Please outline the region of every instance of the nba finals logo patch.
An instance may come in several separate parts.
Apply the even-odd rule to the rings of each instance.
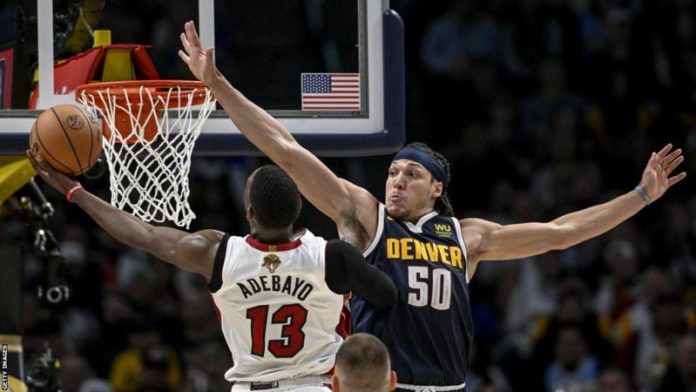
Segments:
[[[270,273],[274,273],[280,265],[281,264],[281,260],[280,259],[277,255],[273,254],[270,254],[265,256],[263,260],[262,267],[266,267],[270,272]]]
[[[444,224],[434,224],[435,232],[439,237],[447,238],[451,238],[452,228],[450,225]]]

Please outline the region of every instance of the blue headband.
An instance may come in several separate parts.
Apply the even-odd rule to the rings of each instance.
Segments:
[[[407,147],[402,149],[396,154],[392,160],[393,161],[400,159],[408,159],[419,163],[425,167],[432,175],[446,187],[449,179],[443,166],[439,163],[435,157],[424,151],[415,148]]]

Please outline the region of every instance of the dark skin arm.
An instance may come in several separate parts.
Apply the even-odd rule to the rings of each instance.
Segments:
[[[393,305],[397,298],[397,288],[387,274],[367,262],[358,250],[344,241],[338,240],[330,240],[326,246],[326,282],[330,289],[337,294],[343,294],[351,292],[363,298],[378,308],[383,308]]]
[[[152,225],[126,212],[112,206],[84,189],[79,189],[73,193],[73,202],[86,212],[98,225],[117,240],[131,247],[148,253],[183,270],[200,274],[209,281],[212,274],[215,254],[223,236],[222,232],[211,230],[204,230],[192,233],[168,227]],[[64,195],[78,183],[74,180],[51,168],[40,155],[34,155],[27,150],[28,156],[37,173],[50,185]]]

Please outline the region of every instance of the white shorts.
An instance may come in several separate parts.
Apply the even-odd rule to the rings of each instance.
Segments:
[[[271,392],[289,391],[302,392],[331,392],[331,389],[327,386],[331,384],[331,376],[306,376],[291,379],[287,379],[270,382],[235,382],[231,390],[233,392],[243,392],[250,391]]]
[[[458,391],[462,391],[466,386],[465,382],[459,385],[445,386],[432,386],[414,385],[397,383],[397,390],[399,389],[417,392],[437,392]]]

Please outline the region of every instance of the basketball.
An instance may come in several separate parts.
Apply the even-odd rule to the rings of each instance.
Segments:
[[[41,113],[32,125],[29,140],[29,148],[34,153],[39,153],[53,169],[72,176],[80,175],[93,166],[101,154],[102,144],[101,124],[99,120],[78,106],[67,104],[60,104],[47,109]]]

